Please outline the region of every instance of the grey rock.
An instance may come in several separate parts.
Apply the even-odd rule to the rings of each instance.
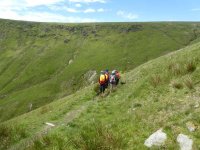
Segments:
[[[160,129],[157,131],[151,135],[150,135],[148,139],[146,139],[144,145],[150,148],[150,147],[155,146],[160,146],[164,144],[167,138],[167,137],[166,133],[162,132],[162,129]]]
[[[183,134],[179,134],[177,138],[177,142],[179,143],[180,147],[181,150],[192,150],[193,140],[188,137],[188,136]]]

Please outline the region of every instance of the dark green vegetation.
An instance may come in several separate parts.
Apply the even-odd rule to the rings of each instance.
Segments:
[[[88,24],[60,24],[40,23],[22,22],[16,21],[0,20],[0,121],[4,121],[24,113],[28,111],[31,102],[33,110],[52,101],[63,97],[72,93],[85,86],[84,78],[84,74],[91,70],[99,71],[103,68],[108,68],[112,69],[116,68],[122,71],[128,71],[149,60],[165,54],[172,51],[176,50],[196,41],[199,36],[200,30],[200,25],[197,23],[110,23]],[[70,60],[74,61],[69,65]]]

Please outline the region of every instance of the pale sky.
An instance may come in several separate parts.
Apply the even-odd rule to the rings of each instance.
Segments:
[[[0,18],[8,19],[21,20],[31,21],[46,22],[123,22],[158,21],[200,21],[200,0],[0,0]]]

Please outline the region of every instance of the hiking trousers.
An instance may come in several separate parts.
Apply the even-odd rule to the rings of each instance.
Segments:
[[[105,89],[105,84],[101,84],[100,87],[100,93],[104,93]]]
[[[118,85],[119,81],[118,77],[116,80],[116,85]]]
[[[105,86],[105,88],[108,88],[109,84],[109,81],[106,81]]]

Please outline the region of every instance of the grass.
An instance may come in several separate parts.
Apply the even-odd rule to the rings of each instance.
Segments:
[[[161,82],[161,77],[159,75],[155,75],[151,77],[150,83],[151,83],[153,87],[157,87]]]
[[[8,148],[11,144],[12,143],[14,143],[18,141],[23,138],[26,138],[28,136],[26,131],[25,127],[22,126],[24,125],[0,125],[0,138],[1,144],[0,149],[4,149]]]
[[[36,109],[49,103],[71,94],[88,85],[86,84],[84,76],[88,71],[93,70],[98,72],[103,69],[109,68],[111,70],[116,68],[123,72],[127,72],[144,63],[160,56],[179,49],[185,46],[198,41],[198,34],[200,30],[199,23],[128,23],[107,23],[85,24],[63,24],[41,23],[26,22],[18,21],[0,20],[0,31],[1,35],[0,44],[0,96],[0,122],[5,121],[28,112],[30,103],[32,103],[32,110]],[[186,67],[189,72],[194,71],[194,64],[187,63]],[[179,73],[177,67],[175,71],[175,73]],[[74,63],[69,64],[70,59]]]
[[[117,87],[116,91],[103,98],[99,97],[95,97],[94,84],[71,95],[28,113],[5,122],[1,125],[7,126],[12,123],[17,128],[18,124],[23,124],[23,131],[28,137],[32,137],[37,133],[41,131],[45,126],[44,122],[53,122],[57,127],[50,129],[48,133],[40,138],[28,140],[26,137],[21,136],[15,141],[12,136],[16,132],[13,130],[2,139],[9,138],[11,142],[7,145],[8,148],[33,149],[104,149],[134,149],[143,150],[147,149],[144,145],[144,141],[154,132],[161,128],[166,132],[168,137],[166,143],[161,147],[155,147],[151,149],[179,149],[179,145],[176,141],[178,134],[181,133],[188,135],[194,140],[193,149],[198,150],[200,146],[199,136],[200,132],[198,128],[195,132],[189,132],[186,126],[187,122],[194,122],[196,126],[200,126],[199,107],[195,108],[194,106],[199,98],[200,84],[194,84],[193,85],[193,91],[184,84],[187,79],[191,79],[193,83],[197,83],[199,80],[200,67],[199,62],[195,64],[196,69],[192,72],[188,72],[185,66],[189,60],[197,59],[200,54],[200,43],[197,43],[173,53],[169,54],[148,62],[127,73],[123,74],[123,78],[126,79],[126,84],[121,84]],[[66,114],[74,110],[81,108],[83,106],[87,106],[80,116],[65,124]],[[181,74],[175,74],[168,69],[171,63],[177,64],[181,64]],[[160,85],[155,88],[149,80],[156,75],[163,79]],[[182,88],[177,89],[172,87],[171,84],[174,81],[182,84]],[[32,143],[28,147],[20,142],[24,141]]]
[[[194,84],[191,78],[189,77],[188,76],[185,80],[185,82],[184,82],[187,87],[192,90],[193,88],[194,90]]]
[[[183,88],[183,84],[181,82],[177,81],[172,81],[172,87],[178,89],[182,89]]]
[[[31,144],[29,146],[25,146],[28,148],[26,149],[33,150],[48,149],[63,150],[67,149],[69,145],[68,140],[67,142],[65,138],[64,140],[60,134],[54,134],[52,135],[41,137],[37,139]]]
[[[195,71],[196,69],[196,65],[194,61],[195,60],[191,60],[187,62],[186,67],[187,72],[189,72],[190,73]]]
[[[74,144],[75,149],[79,149],[88,150],[88,149],[93,150],[100,149],[98,150],[115,149],[121,149],[125,147],[127,143],[123,143],[123,139],[124,137],[120,135],[114,135],[114,133],[104,125],[100,124],[102,123],[94,122],[96,123],[90,124],[84,127],[80,134],[80,136],[76,137],[70,141],[73,146]],[[94,138],[89,138],[92,136]]]

